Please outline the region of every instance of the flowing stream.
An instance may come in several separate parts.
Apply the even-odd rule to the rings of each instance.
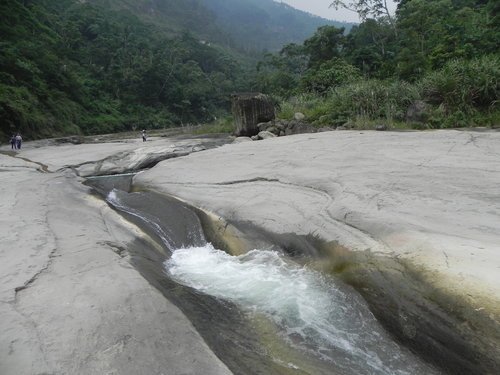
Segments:
[[[333,277],[313,270],[306,265],[300,265],[278,250],[257,249],[240,256],[232,256],[216,248],[206,241],[199,219],[189,207],[170,198],[147,192],[130,193],[103,185],[104,178],[90,183],[105,196],[108,203],[162,244],[166,251],[166,256],[141,255],[149,262],[147,267],[142,266],[143,275],[160,289],[183,310],[220,358],[237,374],[367,374],[402,375],[437,374],[438,371],[392,340],[377,321],[362,298],[350,287]],[[274,334],[271,345],[264,332],[270,331]],[[220,347],[221,336],[227,338],[227,343]],[[233,320],[231,316],[244,317]]]
[[[176,249],[165,263],[168,273],[174,280],[207,294],[226,300],[232,301],[246,311],[263,313],[281,329],[282,338],[295,347],[332,364],[336,371],[347,374],[429,374],[430,370],[424,366],[411,354],[401,348],[384,332],[363,301],[354,291],[333,278],[299,265],[289,260],[277,251],[255,250],[241,256],[235,257],[216,249],[209,243],[204,246]]]

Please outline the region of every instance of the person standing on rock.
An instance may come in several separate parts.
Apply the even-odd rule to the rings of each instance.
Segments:
[[[143,142],[146,142],[147,138],[146,140],[146,131],[144,130],[142,130],[142,138]]]
[[[11,149],[15,150],[17,148],[16,145],[16,135],[13,134],[11,138],[10,139]]]
[[[22,138],[20,134],[18,133],[15,138],[17,150],[18,148],[20,151],[22,144]]]

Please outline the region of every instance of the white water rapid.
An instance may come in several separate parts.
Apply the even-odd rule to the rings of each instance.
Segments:
[[[404,375],[431,374],[435,372],[416,357],[393,341],[381,327],[369,310],[366,304],[358,294],[333,278],[294,263],[274,251],[254,250],[244,255],[235,257],[214,248],[210,243],[205,246],[179,249],[173,252],[172,257],[165,262],[166,272],[176,281],[205,293],[234,303],[245,311],[265,314],[280,327],[286,340],[293,346],[331,363],[335,374],[363,374]]]

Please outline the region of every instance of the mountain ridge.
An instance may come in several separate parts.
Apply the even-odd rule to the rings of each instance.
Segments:
[[[349,30],[354,24],[350,23],[330,20],[299,10],[287,4],[271,0],[200,0],[203,4],[216,14],[216,19],[231,30],[233,38],[238,42],[247,42],[245,50],[257,50],[262,49],[274,51],[279,50],[283,46],[290,43],[300,43],[312,35],[320,26],[331,25]]]
[[[263,51],[278,51],[283,46],[290,43],[300,43],[312,35],[319,26],[331,25],[348,30],[355,24],[351,23],[329,20],[297,9],[287,4],[271,0],[142,0],[135,1],[128,0],[89,0],[90,3],[116,10],[128,10],[146,22],[153,23],[173,34],[182,32],[187,30],[201,39],[227,47],[253,54],[258,54]]]

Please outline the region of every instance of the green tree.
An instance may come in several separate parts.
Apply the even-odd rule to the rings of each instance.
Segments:
[[[338,0],[334,0],[330,5],[330,7],[334,7],[336,9],[342,8],[356,12],[362,21],[364,21],[369,18],[372,17],[376,19],[385,18],[387,19],[390,25],[394,27],[395,23],[392,14],[390,13],[387,0],[362,0],[352,1]]]
[[[383,20],[367,19],[358,26],[353,28],[347,36],[346,44],[344,54],[347,60],[360,69],[363,74],[380,78],[390,76],[394,70],[394,58],[398,47],[396,39],[390,25]]]
[[[315,69],[310,69],[303,77],[301,81],[301,88],[306,91],[324,94],[334,87],[353,82],[360,78],[361,74],[357,68],[349,64],[345,60],[338,58],[334,58],[321,64]]]
[[[337,28],[333,26],[324,26],[319,28],[313,36],[304,42],[304,49],[309,57],[309,66],[315,66],[336,57],[340,57],[345,43],[344,28]]]

